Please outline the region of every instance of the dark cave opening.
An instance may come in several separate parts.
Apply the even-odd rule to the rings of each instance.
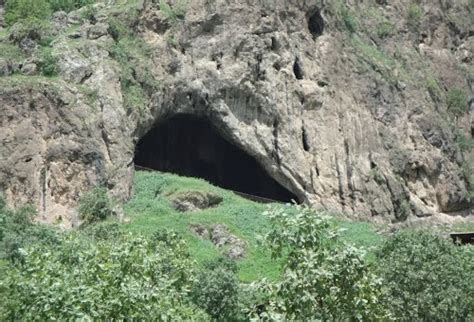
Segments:
[[[315,10],[312,14],[308,16],[308,28],[310,32],[313,36],[315,38],[321,36],[324,30],[324,21],[321,15],[321,14],[320,10]]]
[[[304,76],[303,71],[300,65],[299,59],[297,57],[293,65],[293,71],[295,76],[297,80],[302,80]]]
[[[271,177],[255,159],[239,148],[222,137],[219,133],[206,119],[184,114],[180,114],[163,121],[149,131],[137,144],[135,155],[135,165],[180,175],[203,178],[212,183],[223,188],[284,202],[291,202],[291,200],[298,200],[296,196]]]

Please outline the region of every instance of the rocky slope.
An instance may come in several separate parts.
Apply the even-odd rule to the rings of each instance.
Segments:
[[[355,2],[330,1],[244,0],[234,1],[216,0],[170,1],[168,6],[150,1],[107,1],[69,13],[56,12],[51,23],[50,58],[40,42],[17,32],[15,26],[0,31],[5,54],[0,54],[0,179],[0,188],[13,206],[30,202],[37,206],[42,220],[53,222],[61,220],[68,224],[75,221],[75,206],[82,193],[94,185],[105,184],[118,200],[127,200],[132,190],[134,148],[139,139],[156,123],[175,114],[184,113],[206,117],[225,138],[258,160],[270,175],[305,202],[317,206],[387,221],[472,212],[472,138],[474,134],[473,87],[474,8],[472,1],[423,1],[418,5],[407,0]],[[47,77],[38,75],[52,56],[59,76]]]

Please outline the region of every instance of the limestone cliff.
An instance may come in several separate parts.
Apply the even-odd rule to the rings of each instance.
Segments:
[[[42,46],[29,35],[15,35],[15,26],[1,31],[3,47],[14,42],[21,51],[18,55],[0,55],[0,187],[10,204],[17,206],[29,202],[37,206],[43,220],[74,222],[74,208],[82,193],[94,185],[105,184],[117,199],[126,201],[132,190],[134,148],[139,139],[160,120],[182,113],[205,117],[217,128],[223,137],[257,159],[270,175],[304,202],[354,215],[392,221],[463,211],[472,212],[472,145],[466,144],[474,136],[473,85],[474,9],[472,1],[423,1],[419,4],[406,0],[382,1],[251,0],[168,1],[169,7],[154,1],[106,1],[69,13],[55,12],[52,22],[51,54],[57,67],[58,77],[45,77],[37,75],[47,59],[39,54]]]

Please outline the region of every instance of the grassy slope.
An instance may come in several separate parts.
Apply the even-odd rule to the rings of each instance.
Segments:
[[[258,244],[258,237],[264,235],[269,227],[269,222],[262,214],[269,205],[264,205],[247,200],[223,189],[218,188],[200,179],[181,177],[175,175],[156,172],[144,172],[138,171],[135,176],[135,189],[133,198],[125,207],[126,214],[131,218],[130,223],[125,226],[130,231],[145,234],[150,234],[161,228],[171,229],[181,233],[187,241],[191,251],[198,263],[202,263],[206,260],[219,256],[219,251],[207,240],[201,240],[189,231],[189,225],[198,223],[209,227],[213,224],[220,223],[226,224],[233,233],[247,242],[247,253],[245,258],[239,262],[241,280],[250,281],[265,277],[272,279],[278,278],[280,265],[278,262],[271,260],[269,253]],[[211,191],[223,197],[223,202],[217,207],[195,212],[179,213],[173,209],[169,200],[169,196],[177,192],[188,190]],[[370,247],[379,243],[381,239],[374,231],[373,226],[367,223],[340,222],[341,226],[347,229],[344,235],[346,239],[358,245]]]

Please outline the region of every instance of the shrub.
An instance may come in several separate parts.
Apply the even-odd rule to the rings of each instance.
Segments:
[[[104,222],[102,223],[98,223],[94,225],[91,225],[86,228],[85,233],[97,241],[110,240],[119,240],[123,235],[121,228],[119,223],[115,222]]]
[[[413,3],[409,5],[408,9],[407,18],[407,22],[410,27],[414,29],[418,28],[421,22],[422,15],[422,11],[421,7],[417,4]]]
[[[17,43],[26,38],[28,38],[39,42],[43,39],[49,37],[51,29],[49,22],[36,18],[31,18],[29,19],[25,19],[18,22],[11,27],[9,37],[12,42]]]
[[[456,88],[453,88],[448,91],[446,100],[447,104],[448,111],[454,115],[454,116],[458,117],[462,115],[467,112],[468,108],[468,102],[467,97],[465,93],[462,89],[458,88],[454,87]]]
[[[148,320],[152,318],[165,321],[180,320],[209,320],[208,316],[188,301],[188,291],[186,287],[177,287],[175,281],[180,280],[188,287],[192,284],[194,275],[192,262],[183,247],[184,243],[179,243],[174,247],[165,247],[160,244],[155,244],[144,238],[127,235],[119,240],[91,242],[77,234],[73,233],[64,237],[59,245],[52,247],[32,245],[26,249],[23,263],[11,265],[6,271],[0,282],[0,292],[2,299],[0,306],[0,320]]]
[[[223,258],[210,262],[208,262],[203,270],[201,270],[197,276],[197,281],[194,285],[192,291],[191,296],[195,304],[203,309],[212,317],[218,321],[225,321],[236,320],[239,315],[239,311],[238,307],[239,301],[239,284],[236,276],[237,268],[234,262]]]
[[[426,232],[416,231],[399,233],[387,240],[377,253],[378,263],[378,269],[385,282],[384,284],[390,297],[390,310],[397,319],[423,321],[467,321],[469,314],[474,313],[474,287],[472,253],[447,241]]]
[[[57,75],[57,64],[56,66],[57,61],[55,57],[53,56],[51,48],[45,48],[42,50],[41,59],[41,63],[39,64],[39,68],[43,76],[47,76],[49,77]]]
[[[179,0],[173,7],[169,5],[166,1],[167,0],[160,0],[159,5],[160,11],[170,20],[174,22],[175,22],[179,19],[184,19],[186,11],[187,4],[187,0]]]
[[[91,4],[95,3],[95,0],[48,0],[50,4],[52,11],[60,11],[60,10],[68,12],[82,7]]]
[[[395,28],[393,24],[388,21],[383,21],[377,25],[376,31],[377,35],[381,38],[385,38],[393,34],[394,28]]]
[[[372,273],[364,258],[364,251],[355,247],[343,244],[338,237],[338,233],[331,225],[328,217],[317,213],[312,209],[302,206],[296,206],[296,213],[289,213],[286,208],[273,208],[267,214],[270,219],[272,227],[265,239],[266,243],[274,258],[285,258],[281,281],[274,283],[264,283],[266,302],[255,307],[253,311],[260,318],[291,320],[377,320],[385,318],[387,313],[384,307],[384,297],[381,291],[381,280]]]
[[[34,19],[45,20],[50,17],[51,13],[51,9],[47,0],[6,0],[5,5],[5,20],[8,25],[11,25],[18,21],[29,20]]]
[[[349,32],[352,33],[356,32],[357,28],[357,21],[356,19],[349,10],[346,6],[343,6],[341,12],[342,17],[344,24],[344,25]]]
[[[79,202],[79,206],[78,211],[82,220],[87,224],[103,220],[112,215],[113,216],[112,203],[108,196],[106,188],[101,187],[96,187],[91,191],[83,196]]]
[[[96,22],[97,9],[92,4],[88,4],[82,12],[81,14],[82,18],[91,22],[94,23]]]
[[[55,230],[49,227],[42,225],[36,225],[33,223],[33,219],[36,215],[36,210],[30,206],[26,206],[16,210],[11,210],[4,207],[0,212],[0,259],[6,259],[12,262],[22,262],[25,253],[24,249],[32,244],[45,244],[52,245],[57,243],[57,234]]]

